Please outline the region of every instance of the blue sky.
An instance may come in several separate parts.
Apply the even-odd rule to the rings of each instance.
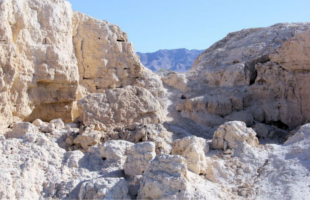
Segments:
[[[69,0],[73,9],[92,16],[96,18],[106,20],[117,25],[128,34],[129,39],[135,47],[135,51],[146,52],[153,52],[162,49],[174,49],[178,48],[197,49],[206,49],[215,42],[226,36],[230,32],[237,31],[246,28],[271,26],[276,23],[285,22],[310,22],[310,0],[155,0]]]

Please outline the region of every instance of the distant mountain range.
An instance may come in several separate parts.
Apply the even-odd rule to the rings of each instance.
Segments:
[[[155,72],[156,72],[164,68],[170,70],[179,72],[183,72],[189,70],[197,56],[203,52],[205,50],[190,50],[183,48],[182,49],[162,50],[157,51],[152,53],[143,53],[137,52],[143,65],[148,68]]]

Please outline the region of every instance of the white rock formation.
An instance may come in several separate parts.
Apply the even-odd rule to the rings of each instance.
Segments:
[[[1,126],[4,126],[14,121],[21,120],[33,120],[38,118],[48,121],[61,116],[66,122],[73,119],[71,112],[76,95],[77,84],[79,77],[76,59],[72,50],[73,46],[72,41],[72,30],[67,27],[72,27],[72,12],[70,4],[65,1],[52,1],[44,0],[40,1],[20,0],[8,1],[10,0],[4,0],[0,2],[1,15],[0,38],[1,65],[0,76],[1,89],[0,93],[2,101],[1,108]]]
[[[126,181],[122,178],[97,178],[99,179],[95,179],[88,181],[84,182],[81,186],[79,193],[79,200],[90,199],[106,200],[111,199],[120,199],[118,200],[126,199],[130,199],[130,197],[128,194],[128,185]]]
[[[13,129],[6,134],[6,138],[24,138],[24,140],[27,136],[27,134],[35,134],[39,132],[38,128],[30,123],[26,122],[21,122],[23,123],[17,123],[13,125]]]
[[[129,125],[135,122],[146,123],[159,123],[163,121],[163,117],[161,111],[161,107],[159,103],[153,95],[146,89],[134,86],[125,86],[127,87],[110,90],[106,90],[105,93],[101,94],[96,93],[88,95],[79,101],[79,110],[81,119],[84,125],[88,126],[92,124],[96,126],[96,129],[103,130],[120,126]]]
[[[83,14],[72,11],[70,3],[62,0],[58,1],[44,0],[40,1],[24,0],[2,0],[0,4],[1,17],[0,38],[0,53],[2,58],[0,62],[1,67],[0,74],[0,98],[2,99],[0,119],[0,127],[7,127],[10,123],[23,120],[32,121],[38,118],[44,121],[49,121],[56,118],[61,118],[66,122],[72,121],[77,118],[79,114],[77,110],[76,101],[90,93],[101,93],[108,88],[119,88],[128,85],[137,84],[143,87],[151,89],[154,95],[163,95],[161,82],[155,74],[148,70],[146,72],[125,33],[117,26],[102,20],[98,20]],[[146,81],[147,77],[152,77],[152,81]],[[140,83],[136,81],[141,77]],[[153,87],[158,87],[157,92]]]
[[[185,199],[189,198],[189,193],[190,185],[187,179],[187,169],[185,161],[183,157],[179,156],[159,155],[150,163],[141,182],[141,187],[138,194],[138,199]]]
[[[214,134],[212,141],[212,148],[215,149],[219,149],[226,150],[227,148],[234,149],[238,149],[242,150],[243,149],[245,145],[256,146],[258,145],[258,140],[256,136],[256,134],[254,130],[250,128],[247,128],[244,122],[236,121],[230,121],[232,122],[227,122],[220,126],[219,127]]]
[[[81,133],[77,135],[77,137],[72,140],[71,138],[67,140],[67,143],[70,145],[75,144],[80,145],[83,149],[87,149],[91,146],[100,144],[100,143],[104,137],[104,132],[94,130],[90,129],[87,129]]]
[[[124,173],[130,176],[142,175],[145,171],[150,161],[154,159],[156,155],[155,150],[155,143],[151,142],[144,142],[136,144],[135,145],[131,147],[127,153],[127,157],[126,161],[124,165]]]
[[[188,169],[189,170],[197,174],[205,174],[207,170],[207,164],[205,156],[208,152],[209,150],[209,146],[207,142],[205,139],[193,136],[189,136],[182,139],[175,140],[173,145],[172,154],[175,155],[180,155],[184,157],[187,165]]]
[[[121,140],[111,140],[107,142],[106,142],[101,146],[100,147],[100,154],[103,160],[106,160],[110,165],[112,164],[118,166],[120,166],[120,168],[123,168],[123,166],[126,160],[128,154],[131,148],[134,144],[133,143]]]
[[[190,71],[185,74],[186,77],[183,82],[188,89],[186,92],[188,98],[181,104],[175,103],[174,106],[180,111],[182,116],[208,126],[218,126],[225,122],[234,120],[243,121],[250,127],[255,121],[272,125],[277,124],[278,127],[295,127],[306,123],[310,119],[307,90],[305,86],[309,84],[309,59],[310,23],[297,23],[295,24],[277,24],[268,28],[247,29],[229,34],[223,39],[216,43],[208,49],[197,58]],[[172,82],[174,79],[168,77],[163,77],[163,82],[167,79]],[[174,88],[183,91],[183,88],[178,88],[181,84],[177,84]]]

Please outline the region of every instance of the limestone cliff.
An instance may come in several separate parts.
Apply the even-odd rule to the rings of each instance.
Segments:
[[[117,26],[108,22],[95,19],[88,16],[71,10],[71,6],[68,2],[60,0],[54,1],[44,0],[40,1],[34,0],[1,0],[0,5],[0,52],[1,56],[0,65],[0,92],[1,102],[0,127],[4,127],[16,121],[32,121],[37,118],[47,121],[60,117],[66,122],[73,121],[78,115],[76,101],[90,93],[104,93],[105,89],[121,88],[127,85],[137,84],[141,87],[149,87],[142,80],[147,76],[157,76],[148,71],[144,74],[144,69],[137,56],[132,45],[128,40],[127,35]],[[155,78],[155,84],[161,86],[160,80]]]

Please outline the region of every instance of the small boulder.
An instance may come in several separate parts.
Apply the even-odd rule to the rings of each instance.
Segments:
[[[243,146],[247,144],[253,146],[257,146],[258,144],[258,140],[256,136],[256,134],[254,130],[250,128],[247,128],[245,123],[240,121],[231,121],[225,123],[218,128],[215,132],[213,136],[212,143],[212,148],[215,149],[221,149],[226,150],[226,148],[236,149],[243,148]]]
[[[47,124],[40,119],[37,119],[33,121],[32,124],[39,128],[40,127],[43,125]]]
[[[114,166],[118,166],[121,168],[123,168],[123,166],[126,160],[129,149],[135,144],[133,143],[122,140],[111,140],[107,142],[106,142],[99,148],[100,154],[103,160],[106,160],[107,165]]]
[[[260,123],[256,123],[253,127],[254,131],[256,132],[258,137],[262,138],[266,138],[267,137],[269,132],[267,128],[264,124]]]
[[[190,199],[190,192],[191,186],[188,180],[187,175],[188,171],[187,170],[186,163],[184,158],[178,155],[158,155],[155,159],[150,162],[144,175],[140,183],[141,185],[138,195],[137,199]]]
[[[96,199],[100,200],[107,199],[130,199],[130,197],[128,194],[128,185],[125,179],[123,178],[96,178],[98,179],[93,179],[89,181],[83,182],[80,188],[79,195],[79,200],[88,199]]]
[[[12,131],[8,132],[6,136],[6,138],[21,138],[25,139],[27,133],[28,134],[34,134],[39,133],[39,132],[38,128],[34,125],[28,122],[20,122],[22,123],[17,123],[13,125],[13,127]]]
[[[143,143],[138,143],[133,146],[129,149],[126,161],[124,165],[124,169],[125,173],[126,174],[130,176],[142,175],[145,171],[147,166],[148,165],[150,160],[154,159],[156,155],[155,150],[155,143],[153,142],[141,142]]]
[[[91,128],[86,128],[84,131],[77,135],[77,136],[73,141],[74,144],[78,144],[82,146],[82,148],[87,150],[90,146],[99,144],[101,142],[101,138],[103,138],[105,134],[104,132],[94,130]],[[69,144],[71,141],[67,138],[66,142]]]
[[[63,121],[61,120],[63,119],[58,118],[60,119],[55,119],[50,121],[50,125],[56,129],[63,129],[65,126]]]
[[[207,154],[209,150],[209,145],[208,145],[206,140],[202,138],[194,136],[189,136],[182,139],[175,140],[173,145],[172,154],[175,155],[180,155],[184,157],[187,164],[189,170],[197,174],[205,174],[207,169],[207,164],[205,158],[205,154]]]

